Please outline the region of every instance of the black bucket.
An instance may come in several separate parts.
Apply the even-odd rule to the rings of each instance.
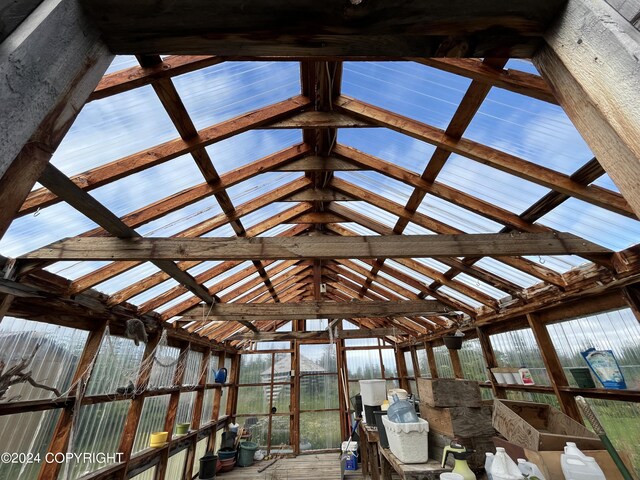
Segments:
[[[381,409],[381,405],[375,406],[364,405],[365,418],[366,422],[373,426],[375,425],[375,421],[374,412],[376,411],[380,411]]]
[[[385,427],[382,418],[385,415],[387,415],[387,411],[375,411],[374,413],[380,441],[380,445],[384,448],[389,448],[388,438],[387,436]]]
[[[200,462],[199,479],[206,480],[213,480],[216,476],[216,472],[218,457],[211,452],[207,452],[204,456],[200,458]]]

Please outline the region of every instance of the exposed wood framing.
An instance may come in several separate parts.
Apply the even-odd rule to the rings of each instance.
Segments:
[[[536,340],[555,394],[558,399],[563,412],[578,422],[582,422],[582,416],[575,400],[574,396],[560,389],[563,387],[568,387],[568,381],[565,374],[546,326],[537,319],[535,314],[527,314],[528,322]]]
[[[634,100],[640,88],[640,69],[638,58],[640,47],[640,32],[609,4],[596,0],[569,0],[566,8],[554,26],[545,33],[546,46],[534,58],[534,63],[551,86],[558,100],[590,146],[607,172],[622,192],[636,214],[640,213],[640,146],[637,140],[640,136],[640,113]]]
[[[568,233],[513,233],[509,234],[479,234],[351,237],[321,236],[300,237],[294,239],[283,237],[243,238],[184,238],[180,239],[141,237],[125,239],[117,238],[77,237],[63,240],[21,256],[20,260],[170,260],[250,260],[260,258],[265,260],[296,259],[373,258],[405,258],[453,256],[488,256],[495,257],[525,255],[611,254],[610,250]]]

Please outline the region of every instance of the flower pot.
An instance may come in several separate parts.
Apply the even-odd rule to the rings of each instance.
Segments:
[[[183,435],[189,433],[190,423],[178,423],[176,427],[176,435]]]
[[[462,347],[463,338],[465,337],[459,336],[450,335],[446,335],[442,337],[445,345],[448,349],[453,350],[460,350]]]
[[[150,434],[150,438],[149,443],[150,447],[155,448],[163,447],[167,442],[168,432],[164,431],[165,432],[155,432]]]

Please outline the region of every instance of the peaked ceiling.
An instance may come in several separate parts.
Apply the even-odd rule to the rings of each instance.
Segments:
[[[86,107],[63,146],[26,200],[0,248],[18,257],[23,284],[48,271],[69,279],[61,291],[73,299],[94,288],[105,293],[105,308],[134,305],[137,315],[157,314],[177,327],[206,338],[241,345],[250,340],[278,338],[257,332],[273,332],[295,319],[346,318],[371,334],[397,341],[443,332],[462,322],[491,318],[539,300],[554,301],[624,276],[617,251],[635,244],[640,227],[631,209],[566,120],[544,80],[525,61],[507,65],[508,58],[405,58],[375,51],[377,59],[398,61],[369,63],[367,57],[324,58],[262,57],[246,32],[254,36],[272,19],[258,16],[244,27],[216,23],[216,33],[194,40],[178,27],[162,35],[193,44],[197,54],[231,35],[238,52],[250,51],[246,59],[233,56],[145,54],[146,47],[164,45],[155,32],[172,11],[147,24],[138,14],[114,27],[113,19],[123,2],[112,0],[98,13],[86,2],[114,51],[131,51],[129,28],[140,32],[137,57],[118,57],[89,100],[101,108]],[[381,9],[363,31],[367,41],[398,28]],[[524,26],[518,34],[537,39],[560,2]],[[16,299],[12,314],[31,316],[48,301]],[[128,154],[105,160],[100,148],[108,142],[123,147]],[[304,23],[287,34],[315,40],[328,32],[326,27],[304,33]],[[251,238],[280,237],[277,241],[218,242],[223,237]],[[404,237],[377,251],[375,236]],[[188,238],[212,238],[199,244],[202,254],[190,254]],[[530,56],[538,40],[519,50],[510,49],[510,56]],[[434,28],[427,40],[440,49],[444,38]],[[64,237],[82,237],[75,254],[72,239],[44,246]],[[331,24],[329,30],[352,29],[354,18],[341,25]],[[333,36],[322,56],[332,55],[338,42]],[[471,42],[463,53],[478,56],[478,43]],[[412,18],[408,1],[396,19]],[[121,122],[120,136],[114,139],[110,125]],[[438,235],[441,245],[414,235]],[[129,117],[128,108],[148,113]],[[152,241],[141,255],[144,236]],[[119,243],[107,243],[108,236],[124,239]],[[180,14],[192,19],[197,9]],[[39,244],[26,239],[41,234]],[[144,120],[136,125],[118,119]],[[323,20],[329,10],[318,7]],[[531,115],[532,123],[518,123]]]

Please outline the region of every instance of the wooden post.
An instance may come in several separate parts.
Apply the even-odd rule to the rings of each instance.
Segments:
[[[477,338],[478,337],[485,362],[487,373],[491,383],[493,394],[495,398],[506,398],[506,393],[505,389],[496,383],[490,370],[493,368],[498,367],[498,363],[491,343],[489,337],[482,327],[476,327]]]
[[[529,325],[533,333],[541,353],[544,363],[555,393],[559,401],[562,411],[576,421],[582,422],[582,417],[579,409],[572,394],[568,392],[561,391],[559,387],[564,387],[568,386],[568,381],[546,327],[534,314],[527,314]]]
[[[124,463],[128,464],[131,454],[144,403],[144,396],[137,396],[131,402],[127,415],[118,451],[124,455]],[[150,360],[161,338],[161,333],[157,332],[152,337],[151,335],[143,353],[142,365]],[[148,385],[150,378],[152,366],[143,370],[141,367],[138,376],[136,386],[136,391],[144,391]],[[126,467],[120,478],[126,478]]]
[[[0,45],[0,77],[9,88],[3,88],[3,97],[0,109],[1,124],[0,133],[0,238],[4,235],[15,215],[85,102],[96,86],[113,57],[100,39],[100,34],[86,18],[76,0],[44,0]]]
[[[636,215],[640,215],[640,112],[636,96],[640,90],[640,76],[638,72],[638,53],[640,49],[640,32],[609,4],[600,0],[569,0],[565,10],[554,27],[549,29],[545,35],[547,45],[534,56],[533,62],[552,88],[557,99],[630,205]]]
[[[201,375],[197,384],[203,389],[197,391],[192,417],[191,425],[191,429],[196,430],[200,428],[202,409],[205,391],[205,387],[207,383],[207,377],[211,355],[211,350],[207,349],[203,354],[203,357],[200,366]],[[193,475],[193,468],[198,439],[196,435],[192,440],[187,457],[186,462],[185,479],[191,479]]]
[[[400,349],[396,349],[395,352],[399,381],[400,388],[410,391],[410,388],[408,378],[407,368],[404,356],[404,353]]]
[[[464,374],[462,368],[458,350],[449,349],[448,351],[451,359],[454,375],[455,378],[460,379],[464,379]]]
[[[0,294],[0,321],[1,323],[4,317],[7,313],[15,296],[8,293],[4,294]],[[15,265],[15,259],[8,259],[4,268],[2,277],[9,280],[13,280],[16,278]]]
[[[630,285],[622,289],[623,296],[628,305],[638,322],[640,322],[640,288],[636,285]]]
[[[72,385],[79,381],[85,374],[91,375],[93,365],[92,363],[99,351],[104,334],[107,326],[106,320],[98,329],[91,332],[90,333],[72,380]],[[65,408],[61,414],[56,426],[47,452],[55,453],[66,453],[72,426],[72,418],[73,412],[72,408]],[[38,480],[54,480],[58,478],[59,471],[62,464],[55,462],[49,463],[43,462],[38,478]],[[76,401],[73,408],[80,409],[81,405]]]
[[[439,378],[435,357],[433,349],[433,345],[429,342],[425,342],[425,350],[427,358],[429,368],[431,376],[431,378]]]
[[[344,356],[344,340],[341,338],[336,340],[336,355],[338,375],[337,374],[338,386],[338,390],[340,414],[340,421],[342,438],[346,438],[351,428],[350,404],[348,400],[349,396],[348,379],[346,369],[346,364]],[[339,327],[341,333],[342,331],[341,322],[339,322]]]

